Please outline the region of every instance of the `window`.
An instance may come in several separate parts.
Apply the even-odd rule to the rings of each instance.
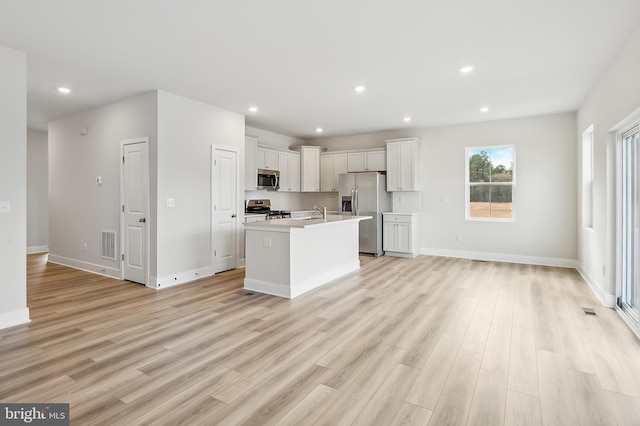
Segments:
[[[582,141],[582,225],[586,228],[593,228],[593,124],[588,129],[583,132]]]
[[[466,148],[466,220],[513,221],[515,217],[513,206],[516,179],[515,168],[515,148],[513,145]]]

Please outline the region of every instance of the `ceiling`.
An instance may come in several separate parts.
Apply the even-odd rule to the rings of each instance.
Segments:
[[[244,114],[248,125],[304,139],[317,138],[316,127],[324,128],[323,137],[379,131],[407,127],[423,127],[571,111],[575,111],[640,20],[639,0],[326,0],[322,1],[266,0],[0,0],[0,45],[28,53],[28,125],[45,130],[49,120],[151,90],[167,91]],[[72,94],[60,95],[55,88],[64,85],[72,89]],[[465,75],[459,71],[463,65],[473,65],[475,70]],[[368,90],[356,94],[354,87],[363,84]],[[247,110],[252,104],[260,109],[254,114]],[[486,105],[490,108],[485,114],[478,110]]]

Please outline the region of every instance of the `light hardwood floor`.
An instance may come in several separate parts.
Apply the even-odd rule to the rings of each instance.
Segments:
[[[72,424],[136,425],[140,424],[367,425],[417,424],[556,425],[640,425],[640,343],[613,310],[602,308],[575,270],[422,256],[412,259],[363,257],[361,271],[291,301],[242,290],[243,269],[160,291],[47,263],[44,255],[29,255],[28,260],[28,300],[32,323],[0,331],[0,402],[69,402]],[[581,307],[595,307],[598,317],[586,316]]]

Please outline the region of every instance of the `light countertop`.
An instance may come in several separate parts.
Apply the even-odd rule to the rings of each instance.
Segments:
[[[372,219],[371,216],[334,215],[327,215],[326,219],[321,218],[317,218],[277,219],[249,223],[245,223],[244,226],[248,228],[261,228],[262,230],[269,229],[280,229],[284,228],[288,229],[295,228],[304,228],[316,226],[320,226],[338,223],[344,223],[352,221],[356,221]]]

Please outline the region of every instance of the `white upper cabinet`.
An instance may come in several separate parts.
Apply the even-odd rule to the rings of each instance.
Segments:
[[[347,154],[347,171],[351,172],[382,171],[386,171],[386,153],[384,149],[375,150],[359,152],[351,152]]]
[[[328,153],[320,155],[320,192],[337,192],[339,183],[338,179],[339,173],[347,173],[347,154],[344,153],[340,154],[331,154]]]
[[[280,174],[280,187],[279,191],[284,192],[300,192],[300,154],[295,152],[278,152],[279,157],[278,161]]]
[[[320,153],[321,147],[305,146],[300,147],[301,153],[301,192],[320,192]]]
[[[269,149],[264,147],[257,147],[256,152],[256,168],[261,169],[278,170],[278,151],[273,149]]]
[[[244,190],[255,190],[257,181],[256,153],[257,145],[257,138],[248,136],[245,136],[245,169]]]
[[[387,191],[415,191],[419,189],[418,169],[419,151],[419,138],[407,138],[399,139],[387,140]]]

